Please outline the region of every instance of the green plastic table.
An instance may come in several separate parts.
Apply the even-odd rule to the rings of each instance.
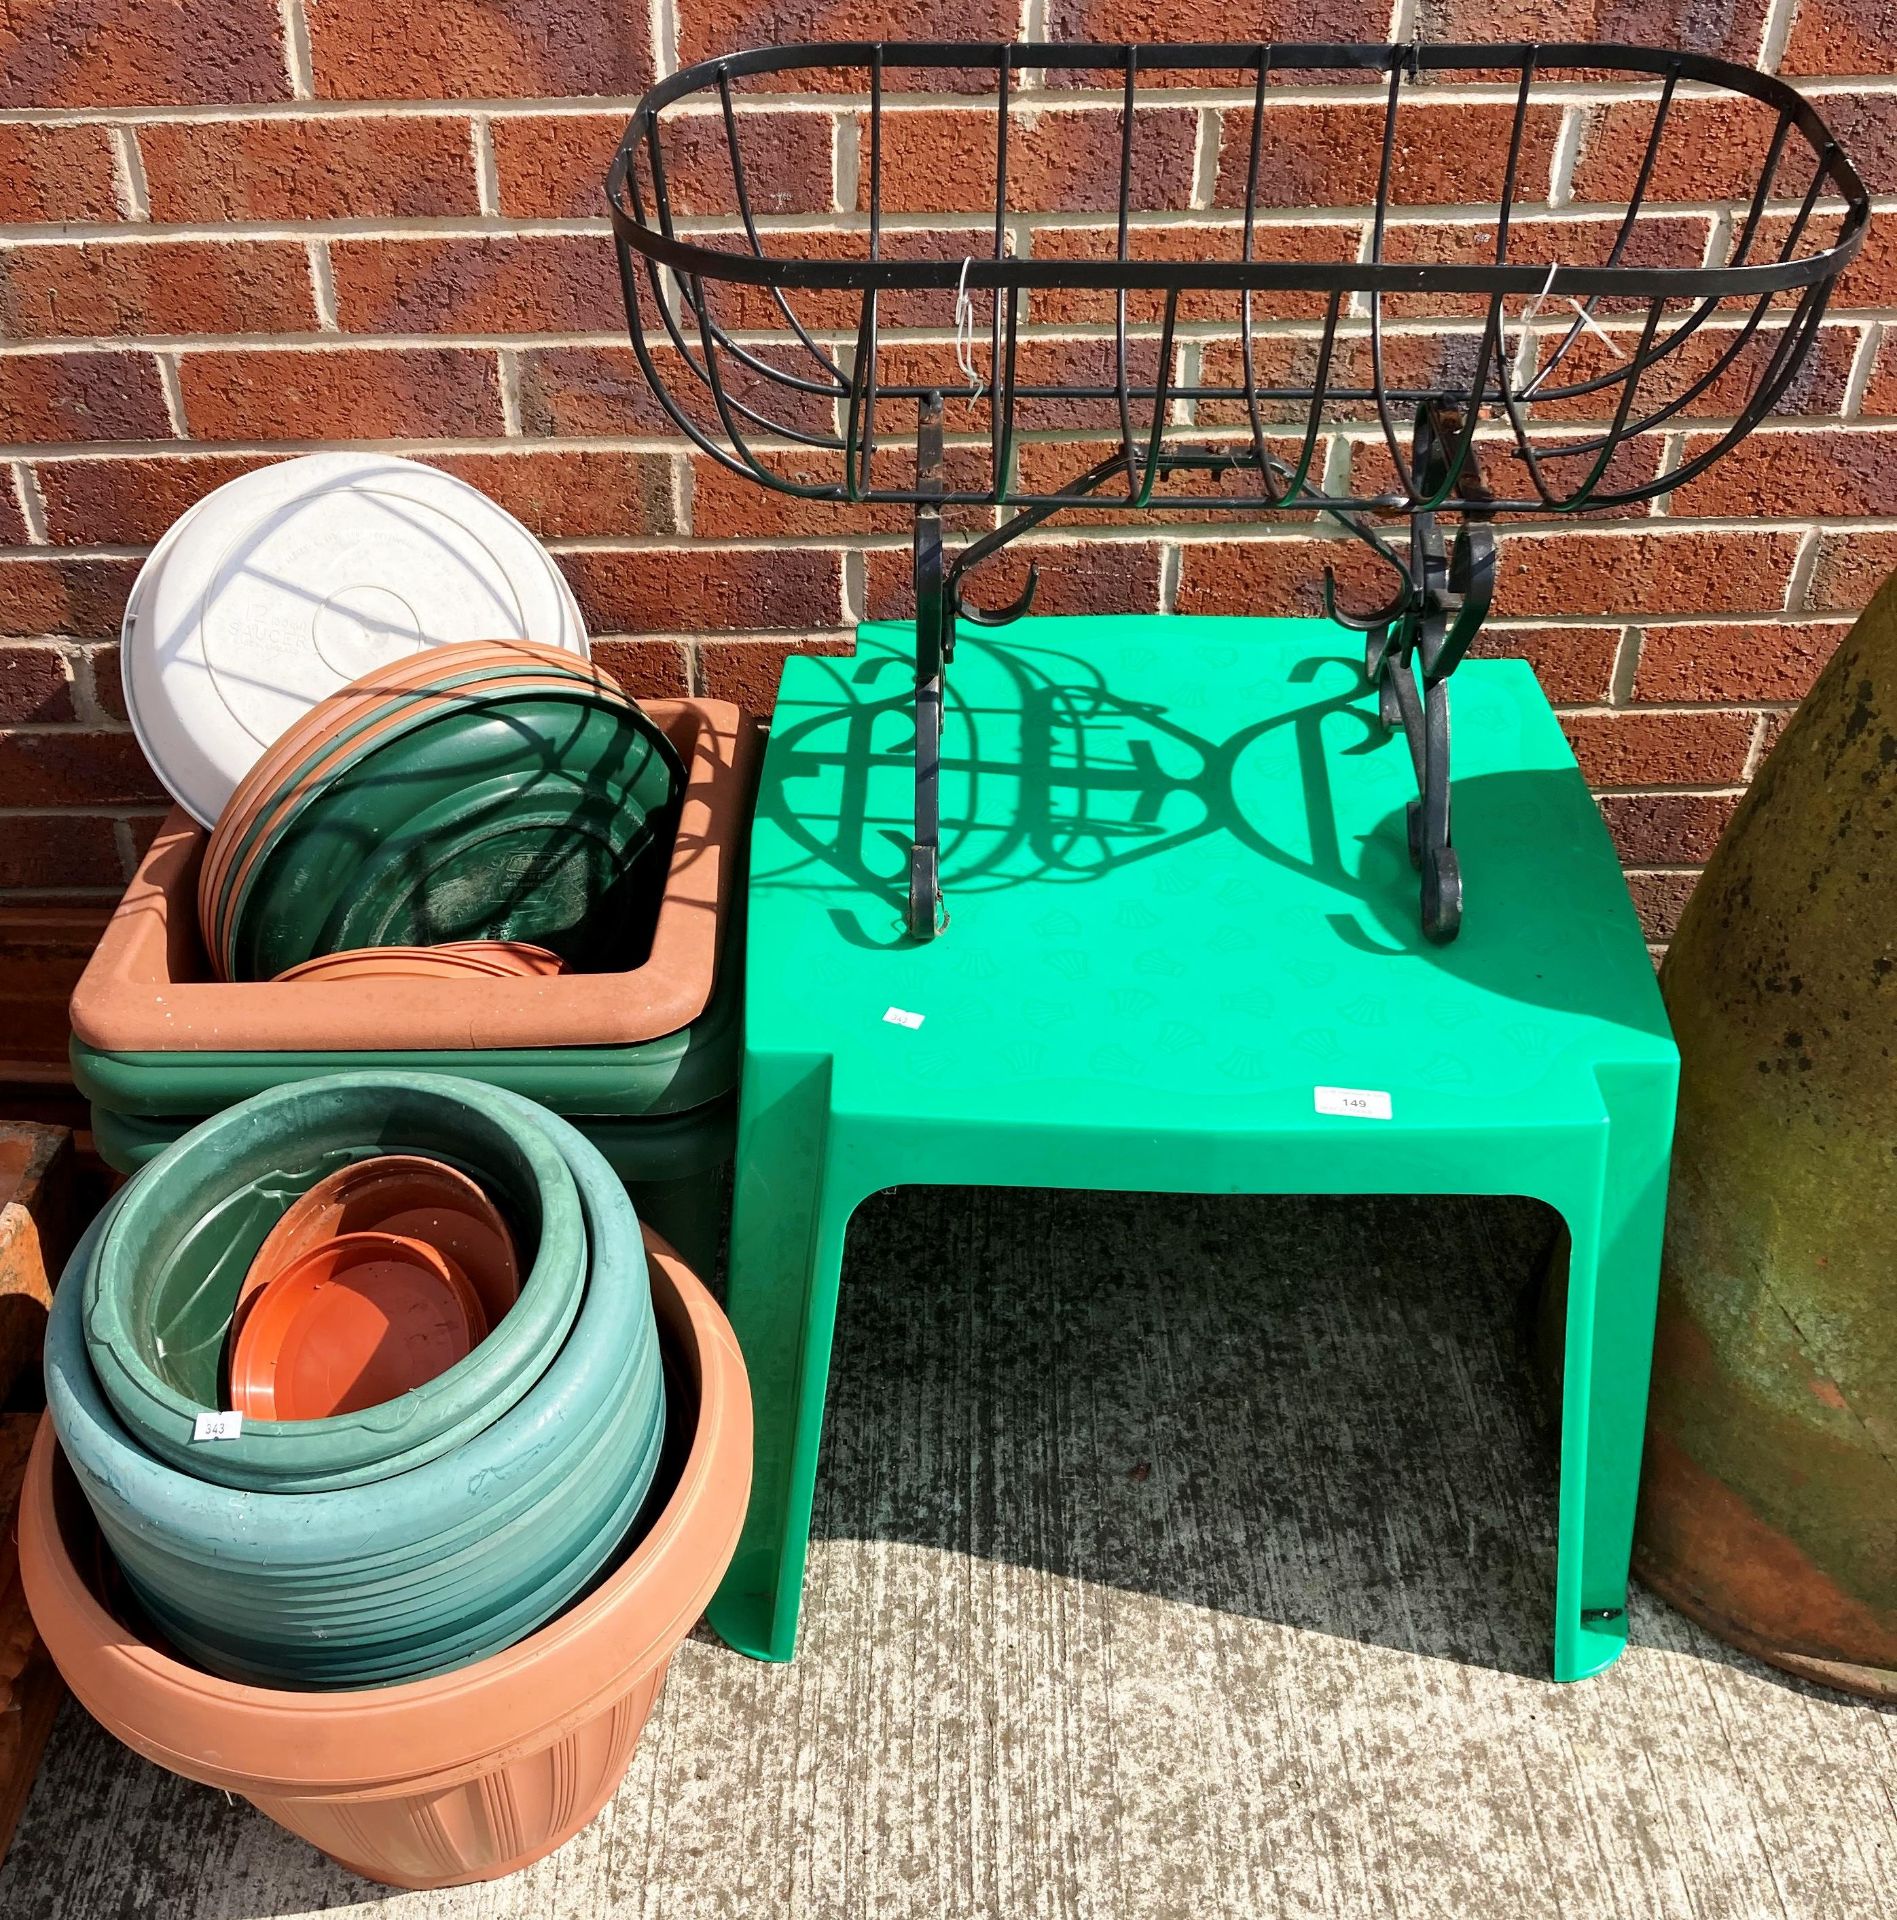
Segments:
[[[1553,1665],[1559,1680],[1595,1673],[1621,1651],[1678,1063],[1651,965],[1610,841],[1549,706],[1524,662],[1469,660],[1456,673],[1454,831],[1467,897],[1461,938],[1440,947],[1422,937],[1405,827],[1414,782],[1402,737],[1383,734],[1361,675],[1361,639],[1323,621],[1087,616],[962,631],[948,680],[942,796],[946,930],[926,944],[901,932],[913,776],[912,638],[906,625],[862,627],[854,656],[788,662],[767,752],[750,874],[745,1039],[728,1309],[750,1371],[758,1436],[754,1488],[741,1544],[709,1617],[728,1644],[759,1657],[789,1659],[795,1640],[845,1233],[853,1208],[876,1190],[920,1182],[1188,1192],[1520,1194],[1549,1203],[1570,1229]]]

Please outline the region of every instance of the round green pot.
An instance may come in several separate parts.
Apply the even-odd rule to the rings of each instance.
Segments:
[[[543,1373],[579,1313],[588,1256],[578,1194],[569,1166],[540,1125],[496,1101],[489,1089],[445,1077],[367,1072],[281,1087],[205,1120],[163,1152],[124,1191],[85,1275],[84,1338],[93,1373],[118,1419],[138,1445],[187,1472],[234,1487],[289,1492],[352,1486],[407,1470],[445,1453],[507,1411]],[[347,1414],[307,1421],[246,1421],[238,1439],[209,1445],[192,1438],[198,1413],[223,1406],[221,1359],[240,1286],[263,1240],[295,1199],[338,1167],[383,1153],[416,1153],[448,1161],[492,1191],[531,1259],[519,1298],[484,1341],[437,1378],[390,1401]]]
[[[425,700],[409,690],[392,694],[340,731],[329,737],[278,781],[277,792],[294,791],[325,760],[341,748],[361,739],[364,750],[371,742],[363,736],[377,737],[393,728],[411,728],[441,715],[440,697],[468,687],[529,678],[542,683],[555,677],[545,662],[520,662],[508,665],[473,668],[429,682]],[[206,944],[227,967],[229,940],[225,937],[235,876],[244,869],[249,853],[267,832],[274,832],[276,807],[268,804],[252,818],[229,863],[212,906],[212,923],[204,929]]]
[[[662,832],[684,783],[671,742],[639,710],[576,681],[572,687],[484,693],[460,707],[392,728],[287,811],[260,850],[229,910],[229,945],[234,977],[266,980],[317,954],[365,945],[418,944],[469,938],[519,939],[550,947],[577,968],[596,970],[627,949],[637,923],[657,902],[669,835]]]
[[[537,1114],[576,1180],[591,1255],[584,1299],[570,1335],[545,1373],[508,1412],[445,1456],[364,1486],[296,1494],[246,1492],[192,1477],[141,1449],[114,1416],[87,1364],[79,1305],[86,1271],[106,1224],[96,1223],[73,1258],[48,1323],[45,1364],[48,1405],[62,1446],[131,1590],[163,1633],[186,1655],[225,1677],[291,1687],[370,1687],[447,1671],[501,1649],[553,1616],[592,1581],[625,1538],[654,1476],[664,1429],[664,1395],[650,1291],[638,1222],[613,1172],[569,1125]],[[529,1103],[495,1092],[491,1098],[536,1118]]]

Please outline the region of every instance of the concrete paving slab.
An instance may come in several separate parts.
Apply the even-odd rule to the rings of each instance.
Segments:
[[[701,1635],[685,1646],[623,1790],[597,1823],[558,1856],[504,1883],[428,1896],[370,1888],[226,1796],[170,1778],[121,1749],[68,1705],[0,1881],[7,1920],[276,1920],[321,1912],[422,1920],[777,1920],[1210,1920],[1647,1920],[1870,1920],[1897,1912],[1897,1715],[1776,1676],[1638,1592],[1629,1654],[1603,1677],[1564,1689],[1546,1681],[1554,1547],[1553,1456],[1524,1363],[1519,1302],[1546,1244],[1548,1220],[1527,1204],[1238,1200],[913,1190],[872,1201],[852,1229],[801,1656],[789,1667],[757,1666]]]

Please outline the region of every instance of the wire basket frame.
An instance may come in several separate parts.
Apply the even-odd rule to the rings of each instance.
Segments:
[[[693,66],[653,88],[633,116],[608,183],[635,348],[646,376],[678,427],[715,459],[771,488],[813,499],[915,504],[923,495],[916,473],[878,442],[891,404],[969,388],[983,417],[986,461],[952,475],[942,503],[1058,509],[1149,506],[1177,443],[1210,413],[1226,420],[1223,472],[1252,482],[1164,497],[1173,509],[1564,512],[1621,507],[1680,484],[1708,466],[1767,414],[1796,373],[1869,216],[1863,184],[1813,108],[1778,79],[1687,51],[1591,46],[1090,46],[837,43],[747,52]],[[1274,81],[1345,68],[1381,78],[1383,99],[1364,259],[1303,261],[1274,251],[1287,230],[1259,221],[1275,159],[1267,134]],[[1597,260],[1524,257],[1522,205],[1539,204],[1526,163],[1544,94],[1577,76],[1648,80],[1658,87],[1645,140]],[[1391,254],[1406,117],[1428,109],[1432,80],[1501,75],[1512,96],[1489,259],[1414,260]],[[837,69],[861,71],[869,103],[857,141],[863,191],[841,257],[801,257],[778,241],[753,202],[770,169],[744,80],[788,81]],[[1218,214],[1239,229],[1236,259],[1136,258],[1140,189],[1152,147],[1181,123],[1177,114],[1148,130],[1141,110],[1169,99],[1166,83],[1246,75],[1253,98],[1242,191]],[[1091,206],[1111,231],[1109,258],[1041,258],[1014,251],[1022,116],[1085,95],[1019,87],[1028,73],[1111,83],[1118,169]],[[1754,103],[1769,120],[1717,265],[1644,263],[1642,214],[1656,205],[1654,172],[1693,83]],[[922,258],[886,207],[885,160],[901,129],[891,78],[924,73],[953,83],[958,114],[986,120],[991,196],[982,218]],[[1469,443],[1485,417],[1505,427],[1517,493],[1467,488],[1465,447],[1434,489],[1418,488],[1406,448],[1409,409],[1426,400],[1455,409]],[[1113,338],[1086,378],[1024,374],[1023,337],[1034,296],[1057,290],[1110,296]],[[1421,297],[1464,303],[1480,320],[1462,377],[1407,384],[1393,366],[1389,306]],[[1665,475],[1616,476],[1614,454],[1629,439],[1693,417],[1695,402],[1738,381],[1746,390],[1706,447]],[[671,187],[682,166],[671,108],[710,104],[731,225],[680,215]],[[1089,472],[1060,485],[1024,484],[1019,458],[1025,412],[1058,427],[1065,420],[1111,442],[1112,488]],[[1320,457],[1327,418],[1350,406],[1373,413],[1388,463],[1383,486],[1328,496]],[[888,312],[931,295],[961,350],[936,379],[889,377]],[[1261,351],[1260,303],[1278,294],[1322,303],[1302,369],[1291,379]],[[1178,371],[1185,313],[1215,312],[1236,330],[1240,351],[1216,379]],[[1605,371],[1572,371],[1607,313],[1633,338]],[[1548,443],[1531,426],[1588,400],[1604,425]],[[1562,318],[1550,351],[1523,367],[1524,325],[1553,310]],[[760,351],[758,319],[776,322],[792,350]],[[690,158],[700,181],[709,171],[701,120]],[[1433,111],[1438,133],[1454,132],[1457,115]],[[988,350],[978,371],[969,352],[977,332]],[[742,289],[764,289],[764,301],[726,302]]]
[[[720,467],[800,499],[909,509],[914,524],[918,651],[917,829],[909,930],[931,937],[942,912],[933,861],[941,685],[958,618],[996,624],[1026,611],[1035,587],[995,612],[963,598],[968,571],[1056,513],[1328,518],[1390,576],[1377,605],[1346,611],[1327,568],[1325,609],[1362,632],[1383,718],[1408,736],[1420,786],[1410,825],[1428,932],[1445,940],[1460,926],[1461,888],[1449,837],[1447,680],[1484,618],[1494,571],[1493,518],[1620,510],[1689,483],[1760,422],[1796,381],[1870,215],[1864,185],[1816,111],[1780,79],[1691,51],[1584,44],[1116,45],[859,41],[752,50],[696,64],[654,86],[635,110],[606,182],[633,349],[666,417]],[[839,126],[834,192],[800,208],[785,190],[783,143],[798,112]],[[949,560],[941,548],[944,511],[975,533]],[[1582,125],[1578,81],[1602,117]]]

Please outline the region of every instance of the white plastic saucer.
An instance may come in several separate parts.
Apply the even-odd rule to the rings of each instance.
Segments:
[[[201,824],[212,826],[243,776],[287,726],[322,698],[377,667],[430,646],[469,640],[522,638],[587,657],[588,643],[577,603],[551,556],[521,523],[474,487],[446,473],[390,454],[328,453],[289,460],[239,477],[202,499],[169,529],[137,576],[122,625],[123,678],[133,731],[162,783]]]

